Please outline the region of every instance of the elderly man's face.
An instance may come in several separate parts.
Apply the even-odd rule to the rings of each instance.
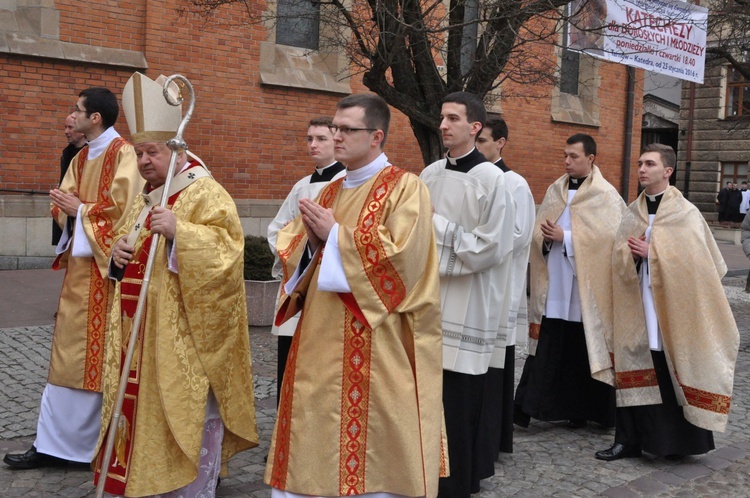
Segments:
[[[71,114],[66,117],[64,128],[64,132],[69,144],[73,144],[77,146],[81,146],[85,142],[85,138],[84,134],[75,130],[75,118],[73,114]]]
[[[167,177],[171,155],[171,151],[166,144],[157,142],[148,142],[134,145],[137,158],[137,163],[140,174],[152,187],[156,188],[162,186],[165,182]]]

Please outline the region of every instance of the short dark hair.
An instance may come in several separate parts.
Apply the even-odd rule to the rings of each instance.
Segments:
[[[487,119],[485,107],[481,98],[474,94],[466,92],[454,92],[447,95],[442,99],[441,104],[450,103],[457,103],[465,106],[467,115],[467,120],[470,122],[479,122],[483,128]]]
[[[365,124],[368,128],[381,130],[384,135],[380,145],[384,147],[388,133],[391,115],[388,105],[384,99],[376,94],[367,93],[349,95],[337,103],[337,109],[345,109],[355,107],[361,107],[364,111]]]
[[[584,152],[587,155],[585,156],[592,155],[596,156],[597,152],[597,146],[595,140],[591,136],[587,134],[580,133],[573,135],[566,140],[566,145],[573,145],[580,142],[583,146]]]
[[[506,123],[503,118],[498,117],[488,118],[485,124],[485,128],[490,129],[493,141],[497,141],[501,138],[505,138],[507,140],[509,136],[509,131],[508,127]]]
[[[83,102],[86,108],[86,113],[87,117],[95,112],[99,113],[102,119],[102,124],[106,129],[114,125],[119,115],[119,107],[116,96],[108,89],[103,87],[93,87],[84,90],[79,93],[79,97],[83,98]]]
[[[674,170],[676,166],[676,155],[674,149],[670,146],[658,143],[649,144],[642,148],[641,154],[649,152],[654,152],[659,153],[661,159],[665,167],[670,167]]]
[[[327,127],[332,124],[332,120],[330,117],[322,116],[320,117],[312,118],[309,122],[308,127],[313,126],[323,126]]]

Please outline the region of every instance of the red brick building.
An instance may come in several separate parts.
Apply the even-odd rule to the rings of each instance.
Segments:
[[[112,1],[82,3],[71,0],[0,0],[0,189],[0,268],[32,267],[47,264],[51,254],[47,191],[57,183],[60,151],[64,148],[63,121],[74,105],[79,91],[90,86],[106,86],[119,96],[127,79],[136,69],[152,77],[180,73],[190,79],[197,92],[196,110],[184,136],[191,149],[205,160],[215,176],[235,198],[248,234],[261,234],[293,183],[310,170],[303,139],[309,117],[332,114],[335,102],[347,93],[365,91],[357,77],[349,78],[346,58],[277,44],[274,28],[229,25],[244,18],[241,10],[222,12],[224,24],[205,27],[201,20],[178,14],[182,0],[116,2]],[[581,56],[574,76],[575,89],[542,86],[530,93],[527,88],[505,84],[497,108],[508,121],[512,133],[504,156],[509,165],[528,179],[538,203],[548,185],[562,173],[562,151],[565,138],[580,131],[594,136],[599,146],[598,163],[611,183],[621,188],[626,138],[627,68]],[[395,112],[386,152],[393,163],[417,173],[424,165],[406,117]],[[632,137],[640,137],[641,75],[637,71]],[[555,64],[560,64],[560,50],[552,46],[539,48]],[[127,139],[128,129],[122,116],[115,127]],[[636,184],[634,172],[630,176],[629,199],[635,198]],[[636,160],[640,144],[636,138],[629,149]],[[275,8],[258,2],[257,9]]]

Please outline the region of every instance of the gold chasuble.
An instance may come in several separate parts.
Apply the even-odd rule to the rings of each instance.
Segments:
[[[158,494],[184,486],[195,480],[197,475],[209,390],[214,394],[225,429],[222,447],[222,473],[226,473],[226,462],[237,452],[256,446],[258,442],[243,274],[244,237],[234,202],[227,192],[195,162],[175,178],[173,184],[183,181],[189,185],[169,198],[177,220],[175,247],[178,273],[169,270],[165,240],[162,236],[154,250],[147,218],[134,243],[135,252],[121,283],[117,284],[111,316],[111,329],[107,336],[103,388],[102,427],[96,453],[98,470],[112,414],[123,361],[132,329],[132,320],[149,250],[157,251],[130,375],[105,489],[111,493],[139,496]],[[148,197],[144,194],[137,198],[117,234],[118,238],[134,230]],[[148,194],[149,205],[159,204],[161,188]]]
[[[66,268],[54,330],[48,383],[60,386],[97,392],[101,391],[101,382],[104,338],[108,325],[108,314],[112,299],[112,283],[107,277],[109,254],[113,241],[114,229],[144,185],[137,168],[134,148],[123,139],[117,136],[108,146],[104,153],[92,160],[88,160],[89,146],[84,147],[73,159],[59,189],[66,193],[77,192],[83,205],[80,211],[80,218],[94,257],[75,257],[71,255],[73,243],[53,263],[54,270]],[[62,228],[68,222],[68,216],[54,205],[51,214]]]
[[[648,259],[654,303],[665,354],[677,400],[688,422],[704,429],[723,432],[726,427],[731,400],[735,365],[739,344],[739,333],[721,283],[727,268],[706,222],[695,206],[684,198],[680,191],[670,185],[664,193],[654,219],[651,234]],[[618,233],[613,258],[614,290],[617,300],[614,309],[614,351],[618,407],[657,404],[662,402],[650,351],[638,273],[627,243],[628,238],[643,236],[650,220],[643,192],[630,206]]]
[[[608,343],[611,336],[612,304],[611,255],[615,237],[626,206],[616,189],[604,179],[599,168],[594,165],[590,174],[579,187],[570,204],[572,235],[582,315],[591,374],[594,379],[614,386],[614,377]],[[549,281],[548,269],[543,251],[544,241],[540,225],[547,219],[555,223],[563,212],[567,204],[569,175],[565,174],[550,186],[538,211],[532,236],[530,255],[529,349],[529,354],[535,355],[542,317],[545,311]]]
[[[410,496],[436,497],[439,474],[447,468],[447,449],[442,438],[442,339],[438,264],[432,224],[432,210],[428,190],[418,177],[388,165],[359,187],[343,189],[341,179],[331,183],[319,194],[318,203],[332,209],[339,226],[338,241],[341,258],[351,293],[321,292],[317,286],[321,258],[315,257],[310,263],[308,275],[289,297],[283,294],[277,324],[285,311],[288,318],[301,306],[302,314],[289,354],[264,481],[275,488],[301,494],[339,496],[381,492]],[[300,216],[278,233],[277,249],[284,266],[285,281],[293,274],[308,242]]]

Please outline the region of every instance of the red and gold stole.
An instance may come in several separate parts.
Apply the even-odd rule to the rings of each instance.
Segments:
[[[372,342],[372,330],[351,293],[338,293],[345,307],[341,407],[339,481],[339,493],[343,496],[361,494],[365,492],[367,433],[369,410],[370,375]],[[388,310],[392,311],[406,296],[404,285],[386,255],[377,234],[383,212],[383,206],[405,172],[395,166],[387,166],[378,175],[360,213],[354,235],[356,245],[361,256],[365,273]],[[271,486],[284,491],[286,485],[291,429],[293,397],[293,389],[301,330],[299,327],[292,341],[279,400],[275,456],[270,482]],[[321,193],[319,204],[326,208],[331,208],[342,184],[342,179],[329,183]],[[295,249],[301,238],[293,241]]]
[[[97,392],[101,390],[104,333],[106,329],[110,286],[106,278],[102,276],[95,258],[91,258],[89,272],[89,301],[87,311],[87,340],[83,389]],[[97,244],[105,253],[109,252],[112,242],[113,219],[105,212],[112,205],[113,201],[110,195],[111,186],[115,173],[118,152],[127,142],[119,137],[114,139],[106,149],[100,176],[96,202],[88,213],[94,237],[92,244]],[[77,187],[80,192],[84,166],[88,156],[89,146],[80,151],[76,165],[78,182]],[[60,261],[63,256],[67,256],[67,252],[57,256],[52,266],[55,270],[60,269]]]
[[[108,493],[115,495],[124,495],[129,471],[129,464],[133,449],[133,438],[137,417],[142,351],[148,307],[145,305],[138,332],[133,331],[133,321],[137,306],[153,238],[151,233],[146,238],[126,268],[120,287],[121,297],[121,326],[122,334],[120,364],[120,374],[124,365],[131,334],[137,333],[136,346],[130,366],[124,399],[109,465],[104,489]],[[103,450],[106,446],[107,438],[102,441],[102,448],[96,460],[95,477],[94,481],[96,486],[100,477],[101,461]],[[169,197],[168,206],[172,207],[182,190]],[[150,229],[150,213],[146,219],[144,228]]]

